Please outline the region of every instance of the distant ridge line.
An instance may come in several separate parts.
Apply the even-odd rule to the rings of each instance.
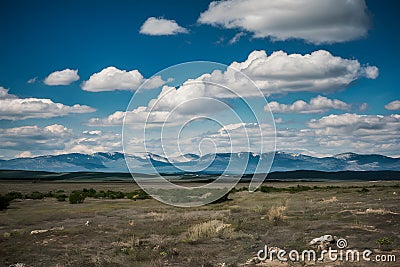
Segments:
[[[267,175],[266,181],[335,181],[333,180],[344,181],[400,181],[400,171],[348,171],[328,172],[308,170],[294,170],[296,171],[279,172],[272,172]],[[80,181],[134,181],[130,173],[118,173],[96,172],[57,172],[35,171],[13,170],[0,170],[0,180],[22,180],[45,181],[55,181],[59,180]],[[169,174],[165,176],[174,176],[176,181],[182,182],[186,181],[195,182],[211,181],[216,178],[217,174],[203,174],[196,176],[190,173],[173,175]],[[247,174],[242,176],[241,180],[246,181],[250,180],[253,174]],[[137,176],[152,178],[152,175],[146,174],[133,174]]]

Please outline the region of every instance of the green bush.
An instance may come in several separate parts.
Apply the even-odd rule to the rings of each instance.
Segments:
[[[90,188],[87,193],[87,196],[90,197],[95,197],[96,195],[96,190],[92,188]]]
[[[56,198],[57,200],[61,202],[62,201],[66,201],[67,195],[65,194],[59,194],[61,195],[57,195]]]
[[[23,199],[23,197],[22,193],[13,191],[10,192],[5,195],[5,199],[6,198],[10,201],[14,200],[15,199]]]
[[[259,189],[259,191],[266,193],[279,192],[285,192],[294,193],[311,190],[316,189],[321,189],[318,187],[314,187],[299,185],[298,184],[295,188],[294,186],[289,187],[279,188],[268,186],[261,186]]]
[[[106,197],[105,195],[106,198],[115,199],[120,199],[125,197],[125,194],[124,193],[120,191],[115,191],[109,190],[105,193]]]
[[[140,189],[137,190],[126,194],[129,199],[137,200],[138,199],[149,199],[150,197],[144,190]]]
[[[381,238],[377,240],[376,239],[376,244],[378,245],[380,249],[385,250],[389,250],[390,248],[390,246],[392,242],[388,237],[384,237],[382,238]]]
[[[105,198],[106,196],[106,194],[104,190],[101,190],[95,194],[94,197],[97,198]]]
[[[9,206],[10,202],[7,198],[6,196],[0,195],[0,210],[8,209],[6,208]]]
[[[36,191],[35,191],[30,194],[25,195],[25,198],[28,199],[42,199],[44,198],[44,194]]]
[[[71,193],[69,197],[69,203],[72,204],[79,204],[83,203],[86,197],[86,194],[84,192],[80,191],[75,191]]]
[[[50,191],[46,193],[45,192],[44,197],[52,197],[52,198],[57,196],[51,191]]]
[[[366,193],[370,191],[370,190],[364,187],[361,189],[356,191],[362,193]]]

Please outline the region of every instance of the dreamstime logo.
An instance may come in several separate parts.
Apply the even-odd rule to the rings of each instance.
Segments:
[[[371,262],[396,262],[396,255],[392,254],[381,254],[373,255],[373,250],[367,249],[360,251],[353,249],[346,249],[348,244],[346,239],[338,239],[336,242],[337,249],[330,248],[317,251],[313,249],[300,251],[296,250],[290,250],[289,252],[286,250],[274,247],[268,247],[266,244],[263,249],[258,251],[257,255],[257,259],[264,262],[277,260],[281,262],[285,262],[289,261],[294,262],[303,262],[307,261],[311,262],[322,261],[333,262],[337,261],[356,262],[364,261]]]
[[[260,186],[271,168],[275,149],[275,126],[273,117],[263,93],[245,74],[232,67],[217,63],[200,61],[180,64],[164,69],[142,84],[132,98],[124,115],[123,134],[123,147],[127,165],[133,177],[139,186],[156,199],[168,204],[185,207],[198,206],[210,203],[219,199],[228,193],[239,181],[243,174],[251,175],[249,190],[254,191]],[[193,184],[176,184],[174,174],[186,174],[186,177],[201,177],[205,174],[215,174],[213,181],[205,185]],[[161,90],[147,89],[153,87],[154,80],[162,84]]]
[[[336,244],[339,249],[343,249],[347,247],[347,240],[345,239],[338,239],[336,242]]]

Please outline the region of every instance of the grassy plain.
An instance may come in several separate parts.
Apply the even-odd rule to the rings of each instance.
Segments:
[[[263,192],[240,191],[230,194],[228,201],[194,208],[181,208],[165,205],[151,198],[145,200],[86,198],[83,204],[71,204],[48,197],[41,200],[17,199],[12,201],[8,209],[0,212],[0,266],[22,263],[26,266],[252,266],[257,264],[261,266],[376,266],[377,262],[281,262],[255,263],[250,260],[266,245],[280,248],[289,251],[293,249],[302,250],[311,248],[308,244],[313,238],[328,234],[347,239],[348,248],[362,250],[369,248],[376,254],[395,255],[397,262],[379,264],[379,266],[397,266],[400,259],[400,182],[325,182],[321,183],[303,182],[301,190],[296,190],[298,182],[266,182]],[[43,192],[63,190],[66,194],[85,188],[130,192],[139,188],[134,183],[116,182],[81,183],[77,182],[18,182],[2,181],[0,185],[0,194],[16,191],[26,194],[36,191]],[[391,242],[387,244],[376,243],[385,238]],[[42,233],[30,234],[35,230],[49,230]],[[249,184],[242,183],[237,185],[239,189]]]

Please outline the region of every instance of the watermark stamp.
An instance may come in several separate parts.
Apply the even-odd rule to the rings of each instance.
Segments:
[[[122,136],[125,159],[129,170],[138,185],[154,198],[167,204],[183,207],[190,207],[204,205],[218,200],[226,195],[240,180],[243,175],[251,176],[249,190],[254,191],[261,185],[270,170],[274,156],[276,135],[274,118],[263,93],[250,78],[233,67],[213,62],[197,61],[175,65],[161,71],[143,83],[133,96],[124,115],[123,132]],[[193,178],[204,175],[213,175],[208,183],[188,186],[174,182],[174,175],[178,177],[180,173]],[[156,81],[160,81],[160,87],[156,89],[148,84]],[[223,161],[217,157],[224,157]]]
[[[368,249],[360,250],[347,248],[348,244],[346,239],[338,239],[336,243],[337,250],[331,247],[322,250],[308,249],[300,251],[294,249],[289,251],[275,247],[269,247],[265,244],[263,249],[262,249],[257,252],[257,260],[263,262],[271,262],[275,260],[282,262],[288,262],[286,261],[297,262],[364,262],[396,262],[396,255],[392,254],[375,254],[372,250]]]

